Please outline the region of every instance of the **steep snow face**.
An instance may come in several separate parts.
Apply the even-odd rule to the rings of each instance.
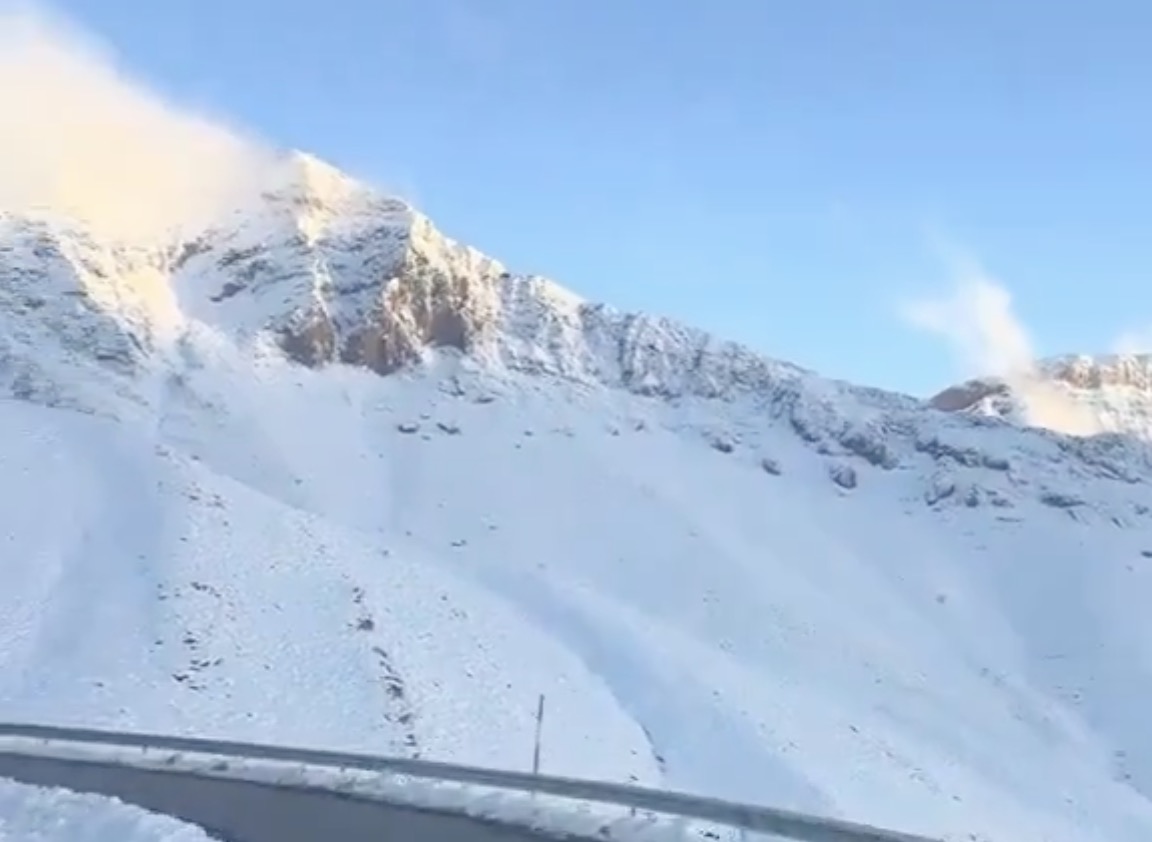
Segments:
[[[65,221],[27,220],[0,213],[0,252],[4,257],[4,315],[27,315],[46,307],[40,320],[25,320],[25,327],[44,326],[60,331],[68,345],[92,350],[92,338],[75,334],[81,325],[67,321],[66,313],[86,310],[103,319],[112,333],[122,334],[121,343],[141,339],[145,345],[158,335],[171,335],[179,323],[178,309],[157,254],[129,243],[99,240]],[[96,346],[96,356],[123,357],[114,347],[117,340],[111,339]],[[122,324],[112,325],[113,317]]]
[[[141,377],[181,330],[182,319],[158,253],[133,244],[96,239],[83,229],[62,220],[20,218],[0,213],[0,388],[19,397],[91,411],[109,406],[112,392],[133,403],[139,399]]]
[[[1013,422],[1046,428],[1073,435],[1091,435],[1103,432],[1131,434],[1152,441],[1152,355],[1140,355],[1065,356],[1039,361],[1033,371],[1007,382],[1000,379],[977,379],[945,390],[932,398],[930,403],[937,408],[1007,419]]]

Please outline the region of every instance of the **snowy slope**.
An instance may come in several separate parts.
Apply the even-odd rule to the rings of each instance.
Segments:
[[[539,691],[548,693],[554,713],[589,735],[587,746],[558,755],[590,775],[643,765],[625,750],[637,727],[618,712],[601,683],[553,641],[530,634],[531,627],[499,600],[411,553],[397,553],[373,535],[361,535],[251,489],[167,448],[147,431],[14,403],[4,411],[5,475],[21,492],[5,516],[10,587],[0,598],[4,663],[0,685],[6,715],[20,719],[89,721],[141,728],[170,728],[400,753],[466,754],[488,763],[521,765],[531,754],[528,723]],[[483,721],[494,735],[469,734],[471,720]],[[503,662],[503,641],[514,641],[515,661]]]
[[[0,838],[8,842],[211,842],[211,838],[201,829],[169,817],[157,815],[113,799],[67,791],[38,788],[0,779]]]
[[[1077,439],[981,416],[941,412],[913,399],[831,381],[657,317],[627,315],[583,301],[544,279],[520,276],[439,234],[427,219],[306,157],[296,157],[253,206],[199,238],[159,254],[12,219],[0,257],[4,360],[13,398],[0,401],[1,537],[0,716],[403,753],[523,769],[530,763],[537,697],[545,694],[544,770],[649,783],[837,814],[914,831],[1005,841],[1145,839],[1152,828],[1152,742],[1141,703],[1152,691],[1152,628],[1143,609],[1152,588],[1152,466],[1144,442],[1117,434]]]

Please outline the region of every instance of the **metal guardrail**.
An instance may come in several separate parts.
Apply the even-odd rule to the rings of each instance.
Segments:
[[[525,792],[531,792],[638,809],[728,826],[803,842],[940,842],[931,838],[882,829],[866,825],[774,808],[736,803],[713,798],[627,785],[489,769],[429,761],[205,739],[26,724],[0,724],[0,753],[20,755],[20,749],[4,747],[3,739],[28,739],[44,741],[48,747],[55,742],[119,748],[135,748],[206,754],[237,760],[265,760],[382,773]]]

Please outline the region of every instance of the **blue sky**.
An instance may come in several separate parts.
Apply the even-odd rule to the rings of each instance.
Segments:
[[[937,244],[977,259],[1010,293],[1038,353],[1109,350],[1120,333],[1152,325],[1152,118],[1147,98],[1152,86],[1152,4],[1144,0],[797,0],[651,0],[162,0],[64,0],[53,5],[116,49],[126,69],[175,101],[195,104],[282,145],[301,147],[411,198],[447,231],[522,270],[548,275],[589,298],[675,316],[832,376],[926,394],[958,374],[956,346],[910,325],[901,314],[906,301],[949,293],[958,267]]]

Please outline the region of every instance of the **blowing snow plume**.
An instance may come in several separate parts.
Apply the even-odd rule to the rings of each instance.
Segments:
[[[957,359],[962,377],[994,377],[1007,383],[1020,398],[1027,424],[1075,435],[1090,435],[1100,431],[1099,423],[1087,410],[1079,405],[1057,385],[1044,378],[1038,369],[1032,341],[1026,328],[1013,312],[1011,293],[972,259],[950,250],[947,257],[955,283],[951,294],[940,298],[913,302],[902,307],[902,315],[914,327],[942,338],[950,345]]]
[[[0,0],[0,100],[5,108],[0,127],[0,211],[31,215],[59,215],[78,218],[102,234],[134,240],[152,240],[174,230],[202,227],[218,212],[235,204],[254,187],[270,157],[261,146],[218,123],[179,108],[121,72],[109,51],[55,15],[25,6],[3,5]]]
[[[957,258],[951,261],[955,286],[950,296],[937,299],[913,302],[903,308],[903,315],[913,326],[946,339],[957,357],[962,376],[994,376],[1008,380],[1033,373],[1035,357],[1027,330],[1014,315],[1010,293],[972,260]]]

